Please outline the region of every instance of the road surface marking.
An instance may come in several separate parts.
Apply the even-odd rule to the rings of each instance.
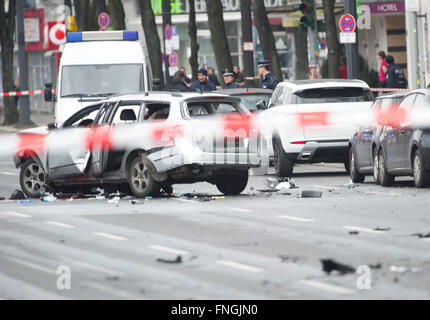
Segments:
[[[98,232],[94,232],[95,235],[111,239],[121,241],[127,240],[128,239],[117,235],[109,234],[111,233]]]
[[[370,233],[375,234],[380,234],[385,232],[387,231],[381,230],[375,230],[367,228],[360,227],[354,226],[343,226],[344,229],[358,231]]]
[[[304,222],[313,222],[316,220],[310,219],[297,217],[284,215],[278,215],[277,217],[290,220]]]
[[[190,252],[178,249],[168,247],[159,245],[150,245],[147,247],[157,250],[172,253],[180,255],[184,255],[189,253]]]
[[[51,269],[37,264],[35,263],[16,258],[3,256],[3,258],[10,261],[21,265],[32,269],[46,273],[51,274],[51,275],[56,273],[56,271],[55,269]]]
[[[186,199],[176,198],[172,198],[175,200],[185,202],[194,203],[197,202],[192,200]]]
[[[57,226],[63,228],[70,229],[75,228],[75,226],[54,221],[45,221],[45,223],[55,226]]]
[[[227,208],[234,211],[243,212],[247,213],[252,212],[251,210],[239,208]]]
[[[29,218],[32,216],[24,214],[15,212],[3,212],[6,214],[22,218]]]
[[[388,193],[383,192],[371,191],[367,191],[366,194],[380,195],[384,195],[396,197],[401,195],[402,194]]]
[[[356,290],[332,284],[314,280],[301,280],[301,283],[309,287],[320,289],[328,291],[335,293],[344,294],[351,294],[356,293]]]
[[[106,293],[115,297],[119,297],[127,299],[145,299],[142,297],[136,296],[125,291],[117,288],[115,288],[98,283],[92,282],[87,282],[83,284],[83,285],[90,288],[105,292]]]
[[[105,273],[106,274],[112,276],[117,276],[121,277],[125,276],[125,273],[113,270],[103,267],[96,265],[91,264],[75,260],[75,259],[64,257],[60,257],[60,260],[64,260],[68,261],[73,264],[81,267],[87,269],[97,272]]]
[[[0,174],[5,175],[14,176],[18,175],[16,173],[6,172],[0,172]]]
[[[226,260],[218,260],[217,263],[222,265],[238,269],[250,272],[254,272],[255,273],[259,272],[263,272],[264,270],[260,268],[232,261]]]

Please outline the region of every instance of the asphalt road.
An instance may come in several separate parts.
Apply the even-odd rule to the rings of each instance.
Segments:
[[[301,165],[296,168],[295,181],[298,188],[287,190],[288,194],[262,192],[257,190],[267,189],[264,183],[267,176],[251,176],[247,190],[240,196],[203,201],[199,194],[220,195],[215,187],[206,183],[173,186],[176,197],[143,200],[133,205],[130,199],[112,203],[108,200],[80,199],[49,202],[19,203],[15,201],[0,201],[0,299],[271,299],[430,299],[430,238],[420,238],[411,234],[430,232],[428,201],[430,190],[419,190],[413,187],[412,179],[403,179],[391,188],[376,187],[369,176],[366,183],[347,187],[349,178],[339,165]],[[328,274],[323,271],[321,259],[331,259],[351,267],[370,269],[370,289],[356,285],[360,275],[354,271],[344,275],[334,272]],[[18,186],[18,173],[9,159],[0,157],[0,196],[8,197]],[[59,290],[57,284],[60,278],[70,269],[70,289]],[[322,198],[300,198],[302,190],[322,191]],[[178,198],[182,193],[192,193],[191,198]],[[166,263],[179,257],[182,263]],[[376,227],[386,231],[375,231]]]

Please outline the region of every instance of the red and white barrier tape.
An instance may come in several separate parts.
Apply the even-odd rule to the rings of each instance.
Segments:
[[[45,89],[40,89],[42,90],[34,90],[18,91],[4,92],[0,92],[0,97],[19,96],[31,95],[35,95],[44,94]],[[56,93],[56,89],[53,89],[52,92]]]
[[[410,91],[410,89],[406,89],[392,88],[371,88],[371,91],[374,92],[401,92]]]

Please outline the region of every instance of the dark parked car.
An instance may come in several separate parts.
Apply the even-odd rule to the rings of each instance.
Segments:
[[[377,173],[380,184],[384,186],[389,186],[393,184],[396,176],[413,176],[415,185],[420,188],[430,186],[430,123],[426,123],[424,116],[426,115],[430,106],[430,90],[423,89],[413,91],[407,94],[401,101],[396,108],[390,111],[389,118],[383,116],[384,126],[380,135],[379,145],[376,151],[378,156]]]
[[[274,90],[269,89],[257,88],[237,88],[233,89],[225,89],[219,90],[216,92],[232,96],[240,97],[242,103],[250,112],[254,113],[265,109],[268,107],[268,103]]]
[[[380,141],[381,135],[384,131],[384,126],[375,121],[368,126],[360,127],[349,140],[349,148],[350,176],[353,182],[363,182],[366,175],[373,175],[375,183],[379,185],[378,172],[378,155],[377,151],[380,145]],[[405,95],[405,93],[399,93],[377,97],[369,110],[375,116],[379,111],[379,114],[386,114],[392,110],[396,109],[399,103]]]

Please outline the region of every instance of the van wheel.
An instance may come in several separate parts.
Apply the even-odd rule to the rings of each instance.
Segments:
[[[144,155],[138,155],[131,163],[130,167],[127,170],[127,175],[129,183],[130,188],[132,192],[136,197],[140,198],[151,195],[158,195],[160,190],[160,186],[158,182],[155,181],[151,175],[151,172],[155,169],[149,159]]]
[[[294,164],[288,157],[284,150],[282,146],[282,143],[279,138],[275,138],[273,142],[274,156],[274,165],[275,171],[278,177],[291,177],[293,172]]]
[[[364,182],[365,179],[365,175],[360,173],[357,167],[353,150],[350,147],[349,152],[349,160],[350,176],[351,180],[355,183],[360,183]]]
[[[44,189],[46,181],[46,175],[44,170],[40,164],[33,159],[27,159],[22,165],[20,171],[20,183],[22,190],[28,197],[33,198],[39,198],[43,189]]]
[[[430,172],[425,169],[423,159],[420,150],[417,150],[414,155],[413,169],[414,175],[414,182],[416,187],[420,188],[424,188],[429,186],[430,184]]]
[[[221,175],[216,183],[216,185],[219,191],[225,195],[239,195],[246,187],[248,182],[249,174],[248,176],[248,171],[244,171],[239,174],[234,174],[222,176]]]
[[[386,167],[386,163],[385,159],[382,148],[378,154],[379,180],[379,181],[382,186],[390,186],[394,184],[395,179],[394,175],[389,174]]]

